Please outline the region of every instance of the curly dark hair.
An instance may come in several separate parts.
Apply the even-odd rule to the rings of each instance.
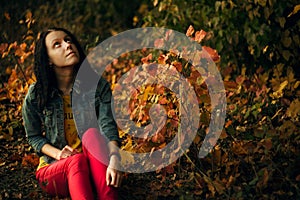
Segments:
[[[57,88],[57,83],[55,73],[53,67],[51,67],[49,63],[49,59],[46,46],[45,41],[46,36],[51,32],[56,31],[62,31],[66,33],[71,39],[77,48],[79,53],[80,59],[79,63],[75,66],[74,73],[74,77],[78,71],[80,67],[82,62],[85,60],[86,56],[81,46],[75,36],[70,32],[63,28],[59,28],[55,27],[47,30],[41,33],[36,43],[34,54],[34,73],[36,77],[36,81],[35,86],[38,102],[40,108],[44,108],[47,103],[48,96],[51,88]]]

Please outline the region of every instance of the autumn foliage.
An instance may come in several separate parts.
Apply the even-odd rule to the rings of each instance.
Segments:
[[[223,78],[227,101],[226,118],[223,131],[214,149],[205,158],[199,159],[198,153],[209,127],[211,107],[211,101],[205,77],[183,58],[175,54],[171,51],[167,52],[147,49],[127,53],[112,61],[106,68],[104,76],[110,83],[115,94],[122,96],[122,88],[119,88],[118,81],[124,74],[136,66],[150,66],[156,64],[167,67],[172,67],[186,77],[196,92],[200,113],[199,129],[191,146],[180,159],[166,167],[153,173],[139,174],[125,174],[124,186],[120,191],[126,199],[164,199],[278,199],[286,197],[294,199],[300,196],[299,182],[300,178],[299,164],[300,160],[299,144],[300,112],[300,83],[293,68],[279,62],[269,68],[257,67],[252,74],[247,74],[247,66],[243,65],[238,71],[234,65],[220,67],[221,56],[213,47],[202,45],[218,67]],[[5,69],[1,73],[0,98],[0,140],[1,148],[12,149],[13,155],[5,151],[0,160],[1,174],[6,172],[26,169],[33,172],[38,163],[37,156],[25,141],[21,112],[22,102],[30,84],[35,80],[32,70],[33,64],[33,52],[35,44],[32,36],[37,35],[30,27],[35,23],[32,14],[28,12],[23,23],[28,29],[21,42],[4,42],[0,44],[1,62],[1,67]],[[127,151],[138,152],[149,152],[162,148],[172,140],[178,131],[178,126],[180,122],[178,100],[172,91],[161,85],[141,85],[138,91],[130,96],[129,104],[130,118],[136,125],[141,127],[151,123],[149,112],[152,104],[161,104],[165,109],[167,116],[164,127],[151,137],[136,139],[130,135],[130,127],[126,130],[120,130],[120,135],[123,139],[122,148]],[[32,190],[26,194],[15,190],[9,190],[1,185],[1,198],[37,198],[44,194],[40,192],[33,178],[29,186]],[[213,36],[206,30],[195,30],[193,26],[189,26],[185,29],[187,37],[200,44],[207,43]],[[161,40],[157,40],[155,46],[163,45]],[[135,162],[128,157],[128,162]]]

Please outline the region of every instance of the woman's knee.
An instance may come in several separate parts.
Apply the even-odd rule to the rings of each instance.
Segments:
[[[91,137],[95,137],[95,136],[100,134],[100,131],[96,128],[90,128],[88,129],[87,129],[83,135],[83,137],[87,136]]]
[[[89,171],[89,168],[88,161],[84,154],[82,153],[78,153],[80,154],[76,154],[72,156],[71,156],[69,164],[69,170],[76,171]]]

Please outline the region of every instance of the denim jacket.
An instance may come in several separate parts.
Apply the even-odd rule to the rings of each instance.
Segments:
[[[66,144],[64,129],[64,121],[63,98],[59,91],[54,88],[51,91],[46,105],[44,109],[39,109],[35,89],[35,84],[32,84],[29,88],[29,90],[25,98],[22,109],[22,114],[26,136],[30,145],[37,151],[38,155],[42,156],[41,148],[48,143],[60,149],[62,149]],[[71,98],[76,98],[76,102],[72,100],[72,107],[75,124],[80,138],[85,131],[89,128],[99,128],[101,133],[106,136],[107,140],[112,141],[119,141],[118,131],[116,123],[113,117],[111,106],[111,92],[109,84],[102,77],[96,90],[80,91],[75,83],[71,94]],[[45,156],[45,160],[48,164],[55,160],[49,157],[49,156]]]

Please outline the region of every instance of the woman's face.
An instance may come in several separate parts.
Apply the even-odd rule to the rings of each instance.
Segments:
[[[73,66],[79,63],[80,58],[79,53],[77,48],[71,39],[71,37],[64,32],[62,31],[52,31],[46,36],[45,41],[46,46],[49,59],[49,62],[53,64],[57,67],[60,68]]]

